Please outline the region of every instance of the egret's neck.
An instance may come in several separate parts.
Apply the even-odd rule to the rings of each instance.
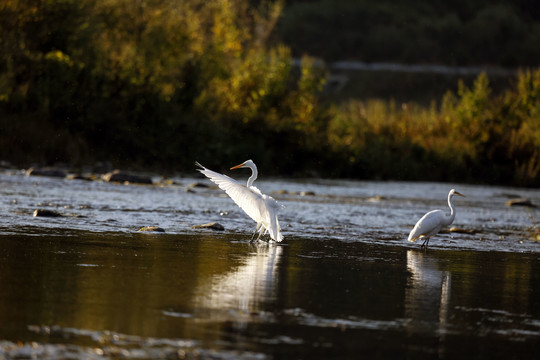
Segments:
[[[253,184],[253,182],[257,179],[258,173],[257,169],[255,165],[251,166],[248,166],[251,168],[252,172],[252,174],[247,181],[247,187],[250,188]]]
[[[446,221],[447,225],[451,224],[454,221],[456,213],[455,211],[455,207],[452,201],[452,195],[454,194],[449,194],[448,199],[448,205],[450,208],[450,215],[446,217]]]

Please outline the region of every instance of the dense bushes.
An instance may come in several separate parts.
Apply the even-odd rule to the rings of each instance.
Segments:
[[[64,162],[78,166],[101,160],[111,160],[115,165],[156,170],[192,172],[195,159],[216,168],[250,158],[256,160],[266,174],[340,176],[376,178],[483,181],[540,186],[540,70],[521,73],[512,88],[502,93],[492,93],[487,76],[480,76],[472,86],[460,85],[457,91],[435,100],[430,107],[387,100],[352,100],[342,103],[328,103],[319,96],[325,80],[325,71],[306,56],[300,66],[293,65],[289,48],[278,44],[271,45],[268,40],[282,10],[283,2],[251,2],[243,0],[158,0],[152,1],[108,0],[8,1],[0,3],[0,149],[2,158],[19,164]]]
[[[457,93],[448,92],[441,101],[439,106],[435,103],[429,108],[407,103],[399,104],[379,100],[361,101],[353,100],[334,108],[334,115],[330,124],[329,141],[335,152],[347,156],[340,171],[350,175],[366,177],[458,181],[486,181],[494,183],[510,183],[522,185],[540,185],[540,69],[521,73],[512,88],[501,94],[492,95],[487,76],[482,73],[470,88],[461,83]]]
[[[316,95],[323,83],[323,76],[306,62],[299,75],[293,72],[289,50],[283,46],[268,47],[266,41],[281,12],[282,2],[263,3],[256,9],[241,0],[182,1],[78,0],[49,1],[33,0],[28,2],[8,1],[0,4],[0,71],[0,111],[2,156],[15,161],[61,161],[78,164],[100,159],[110,159],[119,165],[144,165],[174,169],[191,168],[195,158],[210,165],[250,156],[269,159],[277,158],[285,148],[292,152],[309,151],[310,133],[317,117]]]

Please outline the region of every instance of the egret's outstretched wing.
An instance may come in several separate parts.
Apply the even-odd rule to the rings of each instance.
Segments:
[[[415,226],[411,231],[407,240],[413,242],[422,236],[429,236],[439,231],[443,224],[442,219],[444,216],[444,212],[440,210],[434,210],[427,213],[417,222]]]
[[[262,195],[259,190],[253,187],[249,189],[235,180],[227,176],[208,169],[198,163],[195,164],[202,168],[198,170],[216,184],[230,196],[233,201],[255,221],[261,223],[265,222],[265,226],[267,226],[269,218],[268,213],[265,209],[265,202]]]

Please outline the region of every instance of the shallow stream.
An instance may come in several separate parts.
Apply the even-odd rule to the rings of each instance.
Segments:
[[[540,353],[540,241],[538,235],[540,208],[524,206],[510,207],[505,204],[510,198],[523,197],[540,206],[540,190],[463,184],[316,180],[279,180],[257,181],[257,187],[285,205],[279,215],[285,239],[281,244],[248,243],[255,225],[220,189],[189,186],[196,182],[210,183],[200,178],[172,178],[160,185],[130,185],[23,175],[15,171],[3,171],[0,176],[0,358],[100,359],[105,358],[301,359],[356,358],[369,355],[384,358],[484,357],[521,358]],[[409,230],[424,213],[435,208],[447,209],[446,194],[453,187],[468,197],[454,199],[457,209],[455,230],[433,237],[427,250],[406,241]],[[61,217],[32,217],[35,209],[48,209],[61,213]],[[226,230],[191,229],[195,225],[218,221]],[[159,226],[165,233],[136,231],[145,226]]]

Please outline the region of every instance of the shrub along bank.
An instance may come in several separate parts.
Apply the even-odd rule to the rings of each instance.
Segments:
[[[326,73],[305,56],[299,69],[293,66],[289,48],[268,41],[282,10],[283,2],[261,2],[256,7],[246,0],[172,1],[136,2],[129,0],[79,0],[7,2],[0,7],[0,158],[20,164],[64,162],[75,166],[106,160],[120,167],[192,172],[194,160],[218,169],[249,158],[254,159],[265,174],[289,176],[311,175],[373,179],[450,180],[538,186],[540,165],[540,70],[522,72],[508,90],[495,94],[491,90],[487,76],[479,76],[472,86],[460,85],[456,91],[434,100],[431,106],[380,100],[348,100],[342,103],[326,101],[320,96]]]

